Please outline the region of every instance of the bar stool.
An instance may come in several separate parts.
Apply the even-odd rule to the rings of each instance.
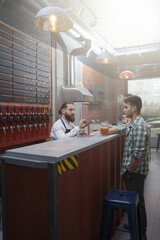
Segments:
[[[105,197],[104,200],[102,216],[101,228],[100,235],[100,240],[104,240],[105,235],[106,235],[106,239],[109,240],[111,239],[112,225],[114,210],[119,209],[121,209],[127,212],[128,216],[129,227],[129,231],[131,236],[131,240],[138,240],[139,238],[138,234],[137,215],[137,214],[138,194],[135,192],[112,189]]]
[[[157,151],[158,151],[160,140],[160,133],[158,133],[157,144],[156,152]]]

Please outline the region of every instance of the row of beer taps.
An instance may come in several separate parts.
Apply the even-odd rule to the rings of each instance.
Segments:
[[[30,112],[28,105],[24,110],[23,106],[20,106],[20,110],[17,114],[17,108],[18,107],[14,106],[12,114],[10,113],[11,111],[9,104],[6,109],[6,113],[4,114],[2,114],[2,107],[0,104],[0,129],[3,129],[4,134],[6,134],[6,130],[10,129],[13,134],[16,127],[19,133],[23,127],[25,132],[28,127],[31,132],[34,127],[38,132],[38,128],[42,129],[43,125],[46,130],[47,126],[47,122],[49,122],[49,118],[50,114],[49,108],[44,108],[36,107],[36,110],[33,105],[32,108],[32,110]]]

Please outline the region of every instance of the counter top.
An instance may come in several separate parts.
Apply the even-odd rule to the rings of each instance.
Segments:
[[[52,163],[54,164],[68,157],[82,152],[97,146],[111,140],[115,138],[117,138],[118,134],[111,135],[107,136],[102,136],[99,131],[96,131],[94,136],[84,136],[80,135],[73,137],[68,138],[66,139],[62,139],[54,141],[51,141],[33,145],[7,150],[4,155],[1,156],[2,159],[7,159],[8,162],[13,162],[19,165],[26,165],[26,161],[29,165],[32,164],[40,164],[38,163],[45,164]]]

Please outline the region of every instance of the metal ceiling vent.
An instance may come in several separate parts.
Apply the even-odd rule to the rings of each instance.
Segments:
[[[85,42],[84,46],[79,48],[77,48],[71,51],[73,52],[69,53],[74,56],[78,56],[85,55],[87,54],[91,47],[91,40],[89,39],[84,39],[83,37],[79,37],[77,40],[80,42]]]
[[[63,100],[69,102],[93,102],[93,96],[85,87],[73,86],[69,86],[67,87],[62,87],[63,95]]]
[[[68,86],[64,87],[62,87],[63,96],[63,100],[65,101],[72,102],[70,101],[79,102],[93,102],[94,98],[92,94],[84,87],[83,88],[82,79],[82,73],[83,69],[82,68],[83,64],[79,61],[77,60],[77,56],[87,54],[91,46],[91,41],[87,41],[86,39],[84,47],[75,49],[70,53],[72,54],[68,56],[68,79],[71,81],[68,81]],[[80,86],[77,86],[77,83],[81,83]]]

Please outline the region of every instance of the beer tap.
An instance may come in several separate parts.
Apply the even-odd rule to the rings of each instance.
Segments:
[[[32,120],[34,123],[34,125],[37,131],[37,126],[34,113],[34,107],[32,105]]]
[[[31,131],[32,125],[30,123],[29,108],[28,106],[27,109],[26,120],[29,124],[30,131]]]
[[[17,125],[18,132],[20,132],[20,128],[18,120],[16,114],[17,116],[16,111],[16,106],[14,106],[14,112],[13,119],[14,121]]]
[[[46,120],[49,121],[49,108],[47,106],[47,109]]]
[[[4,120],[3,122],[2,109],[0,104],[0,123],[1,123],[3,127],[2,126],[4,134],[6,134],[5,125]]]
[[[8,123],[9,123],[11,131],[13,134],[13,129],[11,119],[10,118],[9,105],[7,107],[6,118]]]
[[[39,106],[38,109],[37,119],[39,123],[40,128],[41,130],[41,126],[42,126],[40,117]]]
[[[44,115],[44,107],[42,110],[42,118],[43,124],[45,127],[46,129],[47,127]]]
[[[21,106],[20,120],[21,123],[22,121],[24,130],[26,133],[26,127],[23,114],[23,106]]]

